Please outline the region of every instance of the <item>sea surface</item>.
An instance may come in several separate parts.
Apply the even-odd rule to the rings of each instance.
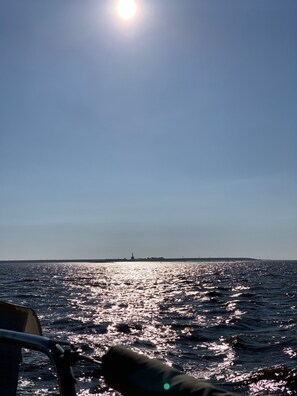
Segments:
[[[159,359],[187,373],[243,395],[288,395],[297,394],[297,261],[156,262],[136,262],[98,263],[0,263],[0,300],[26,305],[35,309],[41,321],[44,335],[72,342],[81,348],[84,354],[94,357],[101,357],[111,345],[122,344],[134,350]],[[19,395],[57,395],[57,389],[53,369],[45,358],[34,352],[25,351],[19,381]],[[78,381],[78,395],[113,395],[112,391],[105,388],[94,365],[84,364],[75,370]]]

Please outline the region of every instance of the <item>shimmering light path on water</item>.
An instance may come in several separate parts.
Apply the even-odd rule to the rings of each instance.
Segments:
[[[123,344],[135,350],[160,359],[196,377],[207,379],[226,388],[246,394],[293,394],[297,392],[296,378],[297,342],[296,338],[297,322],[296,310],[297,304],[297,262],[196,262],[190,263],[125,262],[108,264],[72,263],[32,263],[0,264],[0,276],[1,282],[0,299],[33,307],[40,316],[45,335],[66,339],[77,344],[89,355],[98,356],[105,352],[110,345]],[[100,388],[95,373],[85,366],[76,374],[83,380],[79,394],[111,394],[108,390]],[[25,371],[22,384],[24,394],[35,394],[30,376],[33,361],[29,370]],[[47,386],[47,379],[40,376],[43,389]],[[33,372],[45,370],[43,364]]]

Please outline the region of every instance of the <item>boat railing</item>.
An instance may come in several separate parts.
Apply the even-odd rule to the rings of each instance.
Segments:
[[[47,355],[54,366],[56,370],[60,389],[60,396],[75,396],[75,379],[73,375],[72,368],[80,357],[74,346],[69,343],[56,340],[45,337],[26,333],[3,329],[0,329],[0,342],[3,348],[3,344],[7,347],[12,345],[41,352]],[[8,389],[7,394],[11,394]]]

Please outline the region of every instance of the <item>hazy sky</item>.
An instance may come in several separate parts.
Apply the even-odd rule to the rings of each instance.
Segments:
[[[0,259],[79,258],[129,257],[133,251],[136,257],[155,256],[177,257],[240,256],[297,259],[297,0],[139,0],[137,17],[125,22],[116,15],[116,0],[1,0],[0,21]]]

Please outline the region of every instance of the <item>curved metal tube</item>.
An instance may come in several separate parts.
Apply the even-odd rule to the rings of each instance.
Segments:
[[[18,346],[35,350],[46,354],[54,365],[56,367],[60,390],[60,396],[76,396],[75,387],[75,379],[73,375],[71,366],[77,359],[77,354],[71,344],[50,339],[46,337],[20,332],[10,330],[0,329],[0,342],[10,343]]]

